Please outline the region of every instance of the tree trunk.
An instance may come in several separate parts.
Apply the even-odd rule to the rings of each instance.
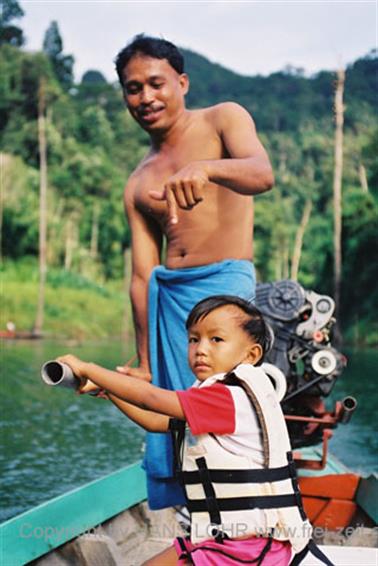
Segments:
[[[3,175],[4,177],[7,160],[5,155],[2,151],[0,154],[0,169],[1,173],[0,192],[0,263],[2,263],[3,254],[2,245],[3,219],[3,214],[5,195],[5,186]]]
[[[282,271],[283,279],[288,279],[289,275],[289,248],[286,239],[283,241],[282,252],[282,262],[283,266]]]
[[[333,192],[334,210],[334,297],[336,305],[336,316],[338,316],[340,306],[341,284],[342,262],[341,237],[342,237],[342,181],[343,159],[343,133],[344,111],[343,99],[345,76],[345,70],[339,69],[337,73],[337,78],[335,96],[335,143],[334,158],[335,162],[334,169]],[[335,335],[336,339],[341,339],[339,324],[335,329]]]
[[[276,255],[275,260],[275,280],[281,280],[282,278],[282,262],[281,251],[282,250],[278,249],[275,255]]]
[[[4,209],[4,205],[7,198],[11,195],[13,178],[12,173],[12,156],[3,152],[0,152],[0,263],[2,263],[3,258],[4,254],[3,245],[3,231]]]
[[[98,255],[98,246],[99,224],[99,216],[100,210],[99,203],[95,202],[93,205],[92,218],[91,238],[90,249],[90,257],[94,260],[96,260]]]
[[[291,280],[297,281],[298,277],[299,267],[302,249],[303,241],[304,234],[307,227],[309,221],[312,208],[312,202],[310,199],[306,201],[302,215],[301,221],[296,233],[291,265]]]
[[[38,100],[38,136],[40,167],[40,184],[39,207],[39,285],[37,311],[33,332],[34,334],[38,335],[42,333],[44,317],[45,293],[45,287],[47,268],[46,256],[47,252],[47,157],[46,126],[45,111],[46,107],[45,92],[45,82],[42,78],[39,83]]]
[[[56,209],[50,212],[50,218],[47,235],[47,240],[49,243],[47,251],[47,266],[55,265],[58,263],[57,259],[61,256],[63,243],[62,234],[62,221],[64,205],[64,199],[59,199]]]
[[[71,215],[66,221],[65,232],[65,249],[64,264],[64,268],[67,272],[71,269],[72,265],[74,248],[76,247],[77,239],[77,231],[75,223]]]
[[[362,190],[364,193],[368,193],[368,184],[366,170],[363,164],[361,162],[359,165],[359,177]]]

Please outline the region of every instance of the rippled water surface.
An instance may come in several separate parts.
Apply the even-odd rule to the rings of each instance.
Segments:
[[[378,350],[353,351],[346,351],[348,362],[347,368],[338,380],[333,390],[328,403],[336,399],[340,400],[349,394],[356,398],[358,405],[349,424],[338,426],[330,442],[330,450],[352,471],[366,475],[373,472],[378,473],[378,413],[377,409],[378,405],[377,373],[378,363]]]
[[[77,345],[43,341],[27,342],[10,341],[2,343],[1,416],[0,441],[2,445],[0,459],[2,502],[0,520],[4,520],[40,503],[136,461],[142,457],[144,432],[122,415],[109,401],[77,395],[70,390],[45,386],[40,379],[40,368],[43,362],[69,351],[87,360],[94,361],[110,368],[128,359],[126,349],[119,343],[108,343]]]
[[[69,390],[44,386],[40,378],[40,368],[43,362],[69,351],[85,359],[99,363],[110,368],[128,359],[127,350],[119,343],[105,343],[81,345],[43,341],[27,342],[10,341],[2,343],[1,418],[1,429],[0,440],[2,446],[0,458],[2,501],[0,520],[4,520],[40,503],[138,460],[142,457],[144,432],[127,420],[109,401],[76,395]],[[331,397],[327,402],[331,407],[333,400],[352,395],[357,398],[359,405],[349,425],[338,427],[330,443],[330,450],[352,470],[366,474],[373,471],[378,472],[378,450],[376,406],[377,402],[377,389],[375,375],[378,362],[378,352],[374,351],[348,352],[349,366],[337,383]]]

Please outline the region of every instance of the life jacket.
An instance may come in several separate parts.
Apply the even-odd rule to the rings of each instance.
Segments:
[[[185,421],[172,421],[177,474],[185,490],[188,509],[191,515],[191,541],[196,544],[212,537],[219,542],[228,536],[232,538],[248,535],[262,536],[290,542],[295,553],[304,553],[311,540],[312,528],[304,512],[296,477],[296,470],[291,451],[290,442],[284,418],[277,396],[270,379],[262,369],[248,364],[241,364],[228,374],[216,374],[198,386],[205,387],[221,381],[242,387],[252,404],[261,427],[264,458],[264,467],[258,470],[250,457],[231,453],[223,448],[214,433],[195,435],[196,444],[190,445],[190,432],[185,430]],[[264,524],[256,527],[255,508],[263,510]]]

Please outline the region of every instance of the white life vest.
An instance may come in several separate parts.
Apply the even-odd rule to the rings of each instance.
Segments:
[[[249,457],[234,454],[224,449],[218,441],[216,434],[206,434],[196,435],[196,444],[191,446],[186,438],[179,447],[176,441],[176,456],[179,460],[178,476],[185,488],[188,508],[191,514],[191,542],[196,543],[213,537],[217,540],[221,539],[224,533],[232,538],[248,535],[269,536],[279,540],[289,540],[295,553],[300,552],[307,544],[311,538],[312,528],[304,513],[296,480],[295,464],[292,459],[290,442],[283,414],[276,393],[270,380],[262,369],[248,364],[241,364],[231,373],[238,378],[234,381],[244,389],[256,412],[262,431],[264,458],[264,468],[259,470]],[[218,374],[201,383],[199,387],[208,386],[231,376],[223,374]],[[254,511],[257,507],[261,509],[266,522],[257,529]]]

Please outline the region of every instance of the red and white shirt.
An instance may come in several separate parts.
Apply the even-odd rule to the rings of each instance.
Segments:
[[[184,412],[190,430],[193,435],[211,433],[216,435],[219,442],[224,449],[236,455],[248,456],[255,465],[254,468],[262,468],[264,459],[261,429],[254,409],[251,403],[242,387],[231,385],[226,385],[220,382],[207,385],[206,382],[197,382],[188,390],[176,392]]]

